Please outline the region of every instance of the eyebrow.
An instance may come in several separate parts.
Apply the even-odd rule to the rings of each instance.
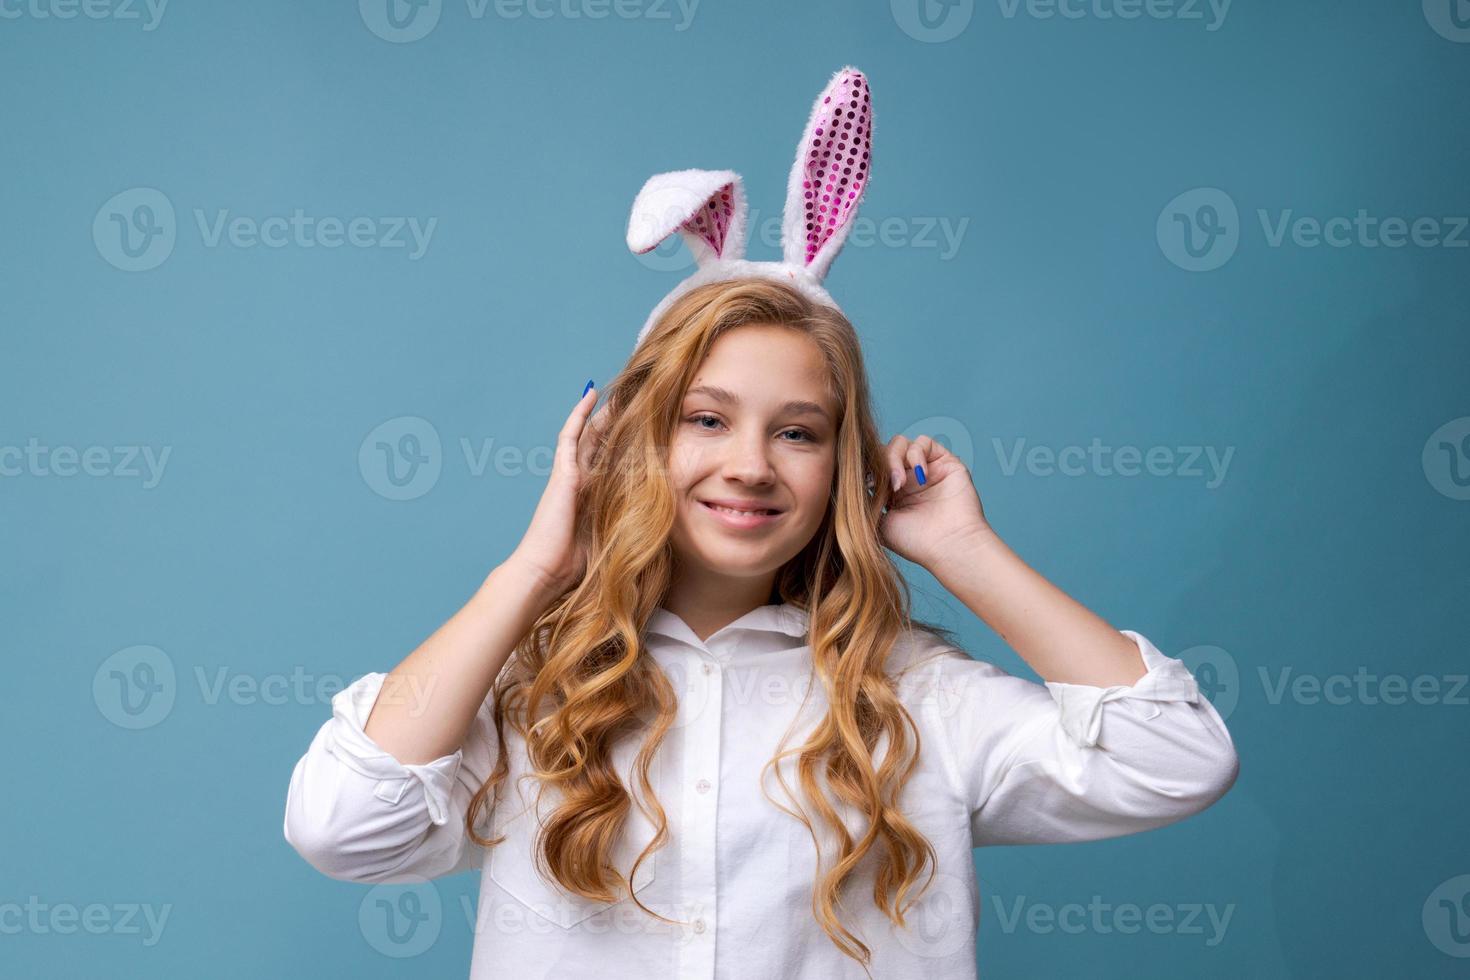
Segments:
[[[830,415],[824,407],[814,402],[805,400],[789,400],[778,407],[781,412],[787,414],[815,414],[830,422]],[[721,387],[710,385],[699,385],[689,389],[685,397],[702,394],[733,406],[740,405],[740,398],[734,393]]]

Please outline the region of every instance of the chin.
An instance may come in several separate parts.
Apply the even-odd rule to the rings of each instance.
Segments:
[[[693,552],[702,564],[713,570],[735,575],[753,575],[779,568],[782,563],[777,550],[770,543],[715,541],[702,536],[693,542]]]
[[[734,577],[753,577],[777,571],[800,550],[787,548],[788,542],[770,537],[753,537],[743,540],[739,537],[713,534],[703,529],[691,534],[687,527],[675,531],[673,538],[676,552],[685,563],[719,574]]]

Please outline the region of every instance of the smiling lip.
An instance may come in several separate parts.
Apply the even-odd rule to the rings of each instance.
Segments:
[[[774,513],[752,513],[736,514],[716,507],[754,508],[755,504],[745,504],[741,502],[728,500],[706,501],[700,500],[700,504],[705,511],[728,527],[739,529],[747,529],[761,527],[776,521],[784,513],[778,510]],[[763,508],[767,510],[773,510],[773,508]]]

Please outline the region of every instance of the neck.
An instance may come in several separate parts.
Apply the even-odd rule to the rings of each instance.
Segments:
[[[775,574],[768,574],[757,578],[747,579],[723,577],[680,575],[670,586],[662,605],[685,622],[702,641],[720,629],[756,608],[780,601],[772,596]]]

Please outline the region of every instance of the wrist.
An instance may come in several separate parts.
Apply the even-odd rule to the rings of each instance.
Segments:
[[[493,593],[512,597],[521,605],[525,606],[532,620],[539,616],[565,589],[537,567],[521,560],[513,554],[489,573],[479,589],[481,593]]]
[[[1007,548],[1004,542],[989,524],[980,524],[958,534],[948,536],[930,571],[942,583],[960,574],[969,573],[994,561],[1002,555]]]

